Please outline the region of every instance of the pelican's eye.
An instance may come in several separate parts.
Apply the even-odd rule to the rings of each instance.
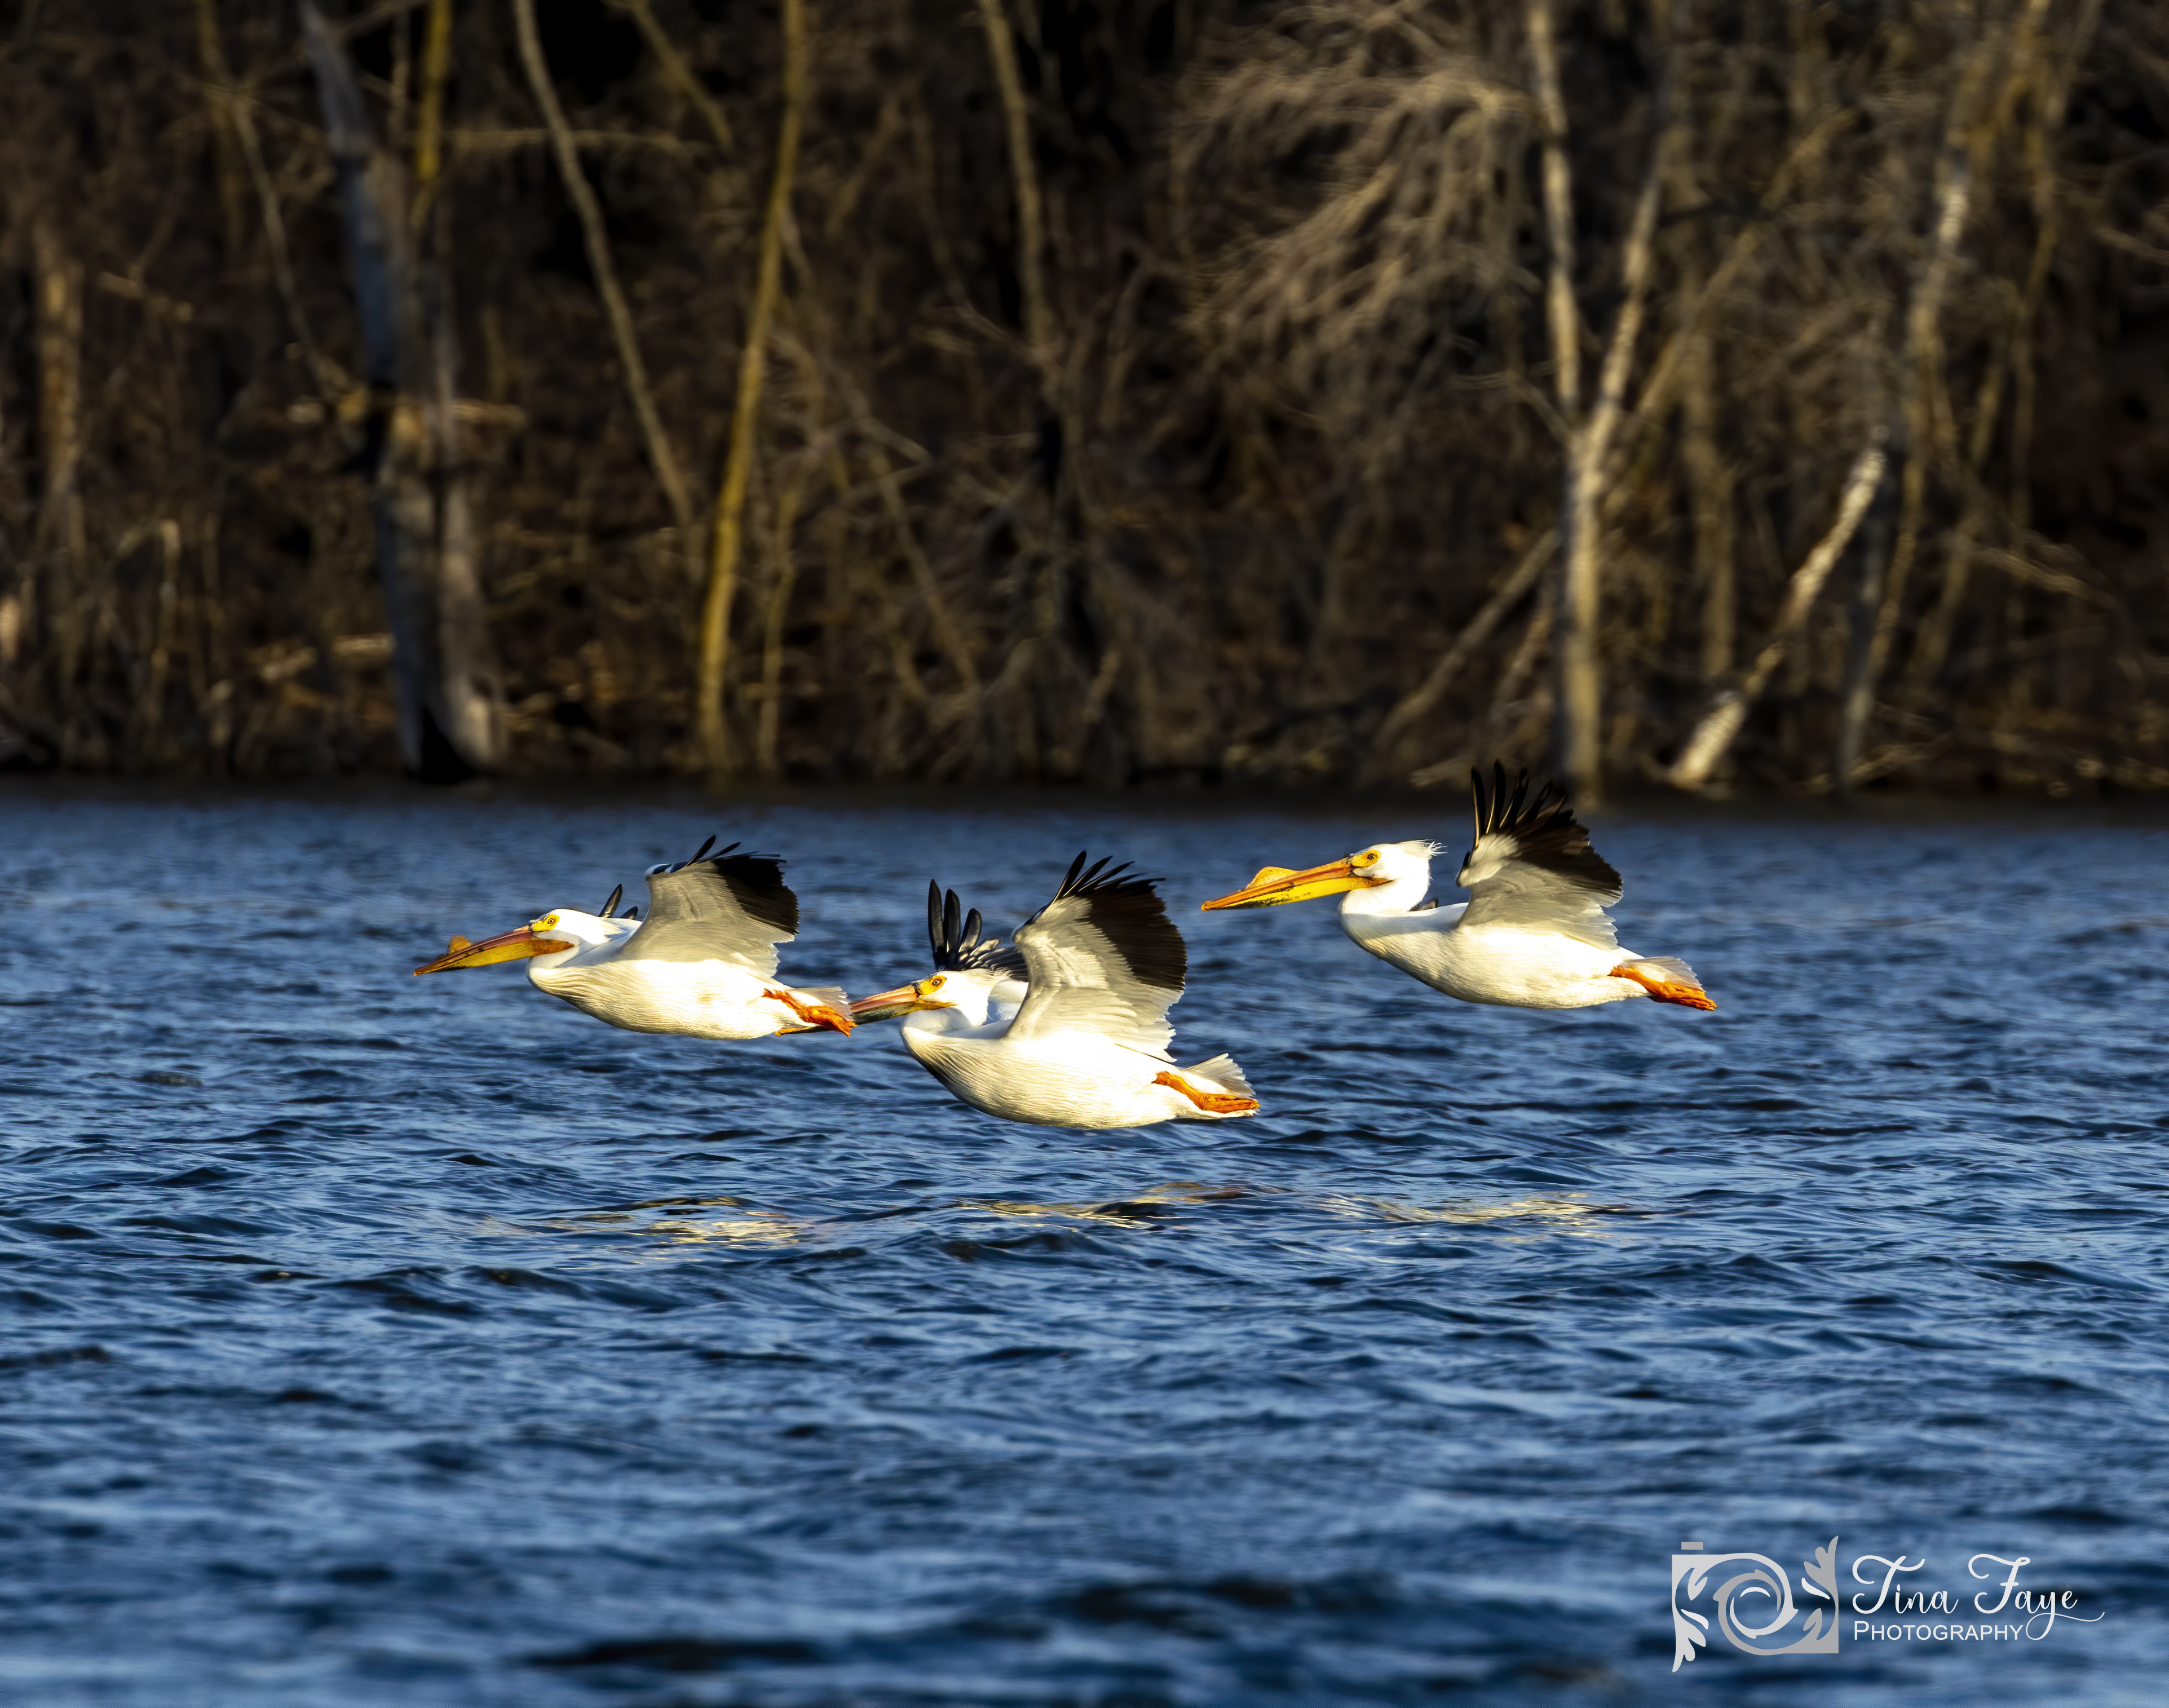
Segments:
[[[558,915],[553,912],[534,922],[530,928],[538,931],[546,931],[553,929],[558,925]]]
[[[926,988],[930,992],[941,989],[946,982],[946,975],[937,974],[927,982]]]
[[[1354,856],[1351,861],[1352,865],[1358,868],[1365,868],[1376,865],[1379,859],[1379,854],[1374,850],[1367,850]]]

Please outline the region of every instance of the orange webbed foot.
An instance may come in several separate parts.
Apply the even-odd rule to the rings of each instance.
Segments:
[[[1625,979],[1639,986],[1651,999],[1703,1011],[1714,1011],[1718,1005],[1699,986],[1681,981],[1650,976],[1631,961],[1610,969],[1609,976]]]
[[[765,993],[791,1008],[803,1024],[802,1027],[787,1030],[829,1030],[849,1036],[855,1024],[849,1014],[827,1003],[802,1001],[790,991],[773,987]]]
[[[1166,1086],[1177,1091],[1202,1112],[1221,1115],[1235,1115],[1255,1111],[1260,1105],[1255,1099],[1202,1089],[1193,1086],[1172,1072],[1162,1071],[1155,1076],[1154,1083]]]

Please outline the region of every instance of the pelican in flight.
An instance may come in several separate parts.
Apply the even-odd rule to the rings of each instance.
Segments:
[[[1458,880],[1471,899],[1447,907],[1427,899],[1431,859],[1443,849],[1427,840],[1377,844],[1326,865],[1300,871],[1268,866],[1239,891],[1202,903],[1207,910],[1271,906],[1340,893],[1343,929],[1358,945],[1448,996],[1474,1003],[1545,1008],[1580,1008],[1638,997],[1706,1011],[1717,1007],[1686,963],[1672,957],[1643,958],[1618,946],[1614,923],[1603,909],[1623,896],[1620,875],[1596,851],[1555,785],[1547,784],[1531,801],[1526,771],[1509,796],[1503,767],[1495,764],[1491,784],[1473,771],[1475,833]]]
[[[614,918],[623,887],[614,890],[600,915],[558,907],[513,930],[477,943],[455,936],[446,954],[414,970],[416,976],[525,958],[530,981],[538,988],[606,1023],[628,1030],[724,1040],[743,1040],[823,1029],[849,1035],[854,1024],[844,991],[834,987],[796,988],[776,980],[777,944],[792,941],[799,926],[798,899],[783,881],[781,860],[738,851],[735,843],[711,855],[711,836],[690,860],[648,868],[649,906],[644,923],[635,911]]]
[[[1179,1067],[1168,1051],[1174,1030],[1165,1014],[1184,990],[1187,953],[1151,881],[1079,854],[1053,898],[1016,930],[1012,949],[983,936],[977,909],[960,922],[954,892],[941,904],[938,884],[930,887],[929,926],[935,971],[917,982],[854,1002],[851,1014],[861,1022],[906,1015],[902,1032],[910,1053],[956,1097],[981,1111],[1021,1122],[1095,1130],[1140,1126],[1175,1119],[1217,1120],[1252,1115],[1260,1105],[1237,1065],[1226,1055]],[[996,1011],[1008,994],[1022,998],[1010,1018]]]

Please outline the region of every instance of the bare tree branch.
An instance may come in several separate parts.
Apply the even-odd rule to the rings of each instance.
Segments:
[[[1692,732],[1665,780],[1675,787],[1691,791],[1702,789],[1739,732],[1748,713],[1785,657],[1793,638],[1828,579],[1882,480],[1886,465],[1886,428],[1879,425],[1870,444],[1859,454],[1847,476],[1835,520],[1791,578],[1772,633],[1738,686],[1719,693]]]
[[[770,335],[781,293],[784,242],[807,91],[807,50],[804,0],[784,0],[781,23],[784,51],[783,101],[775,162],[762,226],[754,293],[743,347],[730,437],[719,487],[697,655],[696,707],[703,760],[712,778],[727,776],[733,763],[722,703],[729,660],[729,627],[742,541],[743,513],[753,461]]]
[[[1003,0],[978,0],[1003,103],[1012,178],[1018,212],[1018,267],[1025,301],[1026,335],[1035,364],[1050,386],[1058,361],[1054,351],[1054,326],[1044,274],[1044,225],[1037,173],[1031,150],[1029,114]]]
[[[1388,762],[1392,750],[1418,720],[1426,716],[1458,679],[1463,671],[1503,620],[1537,584],[1558,545],[1557,529],[1547,528],[1532,542],[1511,571],[1436,662],[1420,684],[1394,705],[1380,726],[1372,742],[1374,768]]]
[[[733,136],[724,111],[654,16],[649,0],[608,0],[612,6],[632,17],[652,52],[655,54],[669,81],[702,116],[718,149],[727,159],[736,153]]]
[[[674,449],[657,408],[628,304],[618,280],[601,208],[581,166],[573,139],[554,89],[536,26],[534,0],[514,0],[521,59],[532,93],[551,136],[562,178],[580,221],[588,255],[617,350],[626,389],[639,424],[650,461],[679,533],[681,550],[690,552],[696,529],[694,508]]]

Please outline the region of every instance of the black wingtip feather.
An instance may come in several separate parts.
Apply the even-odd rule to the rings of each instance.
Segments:
[[[1186,948],[1178,929],[1168,917],[1154,879],[1132,873],[1128,862],[1111,865],[1108,856],[1086,868],[1089,852],[1079,853],[1053,901],[1075,897],[1089,902],[1089,918],[1141,982],[1157,988],[1182,992],[1187,976]]]
[[[1552,871],[1592,890],[1609,892],[1615,899],[1623,888],[1619,875],[1593,848],[1585,828],[1576,820],[1564,795],[1555,781],[1547,781],[1530,801],[1528,772],[1520,771],[1510,797],[1503,764],[1495,761],[1493,778],[1488,790],[1480,771],[1472,771],[1477,841],[1495,834],[1512,837],[1519,859]]]
[[[956,891],[948,891],[945,899],[938,882],[930,884],[929,920],[933,956],[937,970],[951,972],[996,967],[1021,978],[1024,966],[1020,950],[1001,947],[999,938],[983,939],[982,914],[976,907],[965,913]]]
[[[612,918],[623,895],[623,886],[620,885],[614,888],[598,917],[606,919]]]
[[[738,906],[753,920],[795,936],[799,928],[798,898],[784,881],[784,862],[779,858],[739,851],[741,844],[735,841],[710,854],[718,839],[711,834],[688,861],[658,870],[675,873],[703,865],[727,886]]]

